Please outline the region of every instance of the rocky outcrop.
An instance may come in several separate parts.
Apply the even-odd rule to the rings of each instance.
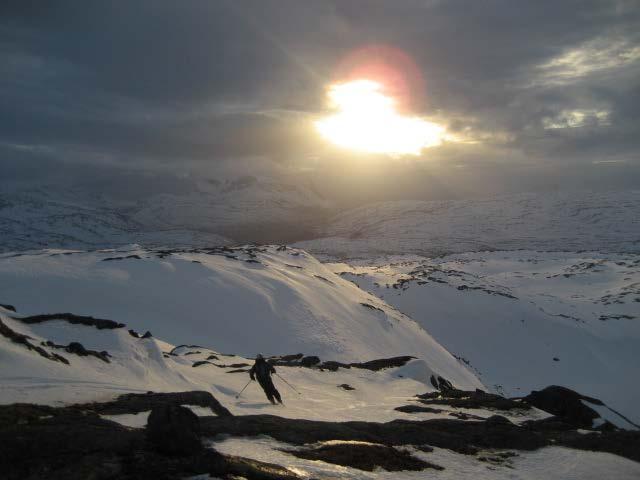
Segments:
[[[64,349],[66,352],[80,356],[92,356],[106,363],[110,363],[109,358],[112,356],[106,351],[98,351],[87,349],[81,344],[78,342],[70,342],[67,346],[63,345],[58,345],[50,341],[42,342],[42,346],[47,346],[53,348]]]
[[[603,402],[595,398],[582,395],[568,388],[559,386],[550,386],[540,391],[533,391],[527,396],[522,399],[526,403],[557,416],[564,422],[576,427],[587,428],[592,428],[594,420],[600,417],[597,412],[583,403],[582,399],[596,405],[604,405]]]
[[[72,324],[77,324],[94,327],[100,330],[105,329],[113,329],[125,327],[125,324],[119,323],[112,320],[95,318],[91,316],[83,316],[70,313],[57,313],[53,314],[45,314],[23,317],[13,317],[13,319],[27,324],[33,324],[42,323],[47,321],[62,320]]]
[[[65,358],[53,352],[48,352],[43,348],[32,343],[31,342],[32,338],[24,334],[16,332],[0,320],[0,335],[4,336],[14,343],[22,345],[31,350],[37,353],[41,356],[49,360],[63,363],[68,365],[69,361]]]
[[[219,416],[233,416],[215,397],[208,392],[202,391],[189,391],[191,392],[160,393],[150,392],[142,394],[133,393],[121,395],[114,401],[101,403],[79,404],[68,407],[73,409],[85,411],[91,411],[102,414],[116,415],[117,414],[133,414],[151,410],[168,405],[191,405],[210,408],[212,412]]]
[[[179,405],[165,404],[153,408],[148,418],[146,430],[146,438],[154,450],[162,454],[172,456],[187,456],[201,452],[203,448],[200,438],[200,426],[198,417],[189,409]]]
[[[433,392],[417,395],[418,401],[423,404],[428,405],[445,405],[457,408],[500,410],[504,411],[513,410],[528,410],[531,408],[529,404],[524,402],[506,398],[499,395],[484,392],[480,390],[472,391],[464,391],[453,388],[449,388],[441,392]]]
[[[151,441],[145,430],[127,428],[117,423],[100,418],[95,412],[73,408],[58,408],[34,405],[17,404],[0,407],[0,470],[3,480],[45,479],[52,480],[171,480],[201,475],[227,479],[244,478],[251,480],[300,480],[299,476],[281,466],[240,457],[220,454],[211,448],[203,449],[193,444],[193,450],[182,449],[179,455],[162,453],[171,439],[165,439],[166,443],[158,449],[155,441]],[[184,421],[182,412],[176,415],[174,407],[168,407],[174,414],[167,417],[159,413],[154,416],[153,422],[159,421],[160,431],[166,431],[161,426],[163,418],[180,427],[169,432],[174,434],[189,429],[193,419]],[[157,438],[157,430],[150,438]]]

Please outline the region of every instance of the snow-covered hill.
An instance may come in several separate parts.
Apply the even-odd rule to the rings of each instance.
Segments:
[[[339,362],[359,362],[395,356],[413,355],[425,363],[420,377],[427,382],[432,374],[443,376],[455,384],[469,387],[482,386],[472,373],[437,343],[415,322],[348,281],[337,276],[304,251],[282,247],[243,247],[185,251],[153,251],[136,249],[87,253],[63,251],[45,251],[38,254],[10,254],[0,257],[1,303],[13,305],[23,315],[62,312],[72,312],[102,318],[112,318],[142,330],[149,330],[157,337],[174,344],[196,344],[222,351],[245,355],[301,353]]]
[[[509,250],[570,251],[592,250],[610,252],[640,252],[640,190],[602,193],[548,193],[524,194],[467,200],[383,202],[345,211],[331,220],[323,236],[315,240],[300,242],[298,246],[316,254],[336,258],[355,258],[366,259],[378,256],[413,253],[427,256],[474,251]]]
[[[640,386],[633,380],[640,369],[640,256],[631,254],[578,254],[517,251],[513,252],[473,253],[458,254],[436,258],[396,257],[370,265],[363,261],[356,265],[334,264],[333,269],[417,321],[450,351],[472,366],[486,384],[508,395],[517,396],[551,383],[566,386],[602,399],[640,423]]]

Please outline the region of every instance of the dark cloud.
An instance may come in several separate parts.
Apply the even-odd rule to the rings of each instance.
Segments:
[[[350,50],[369,44],[386,44],[402,49],[415,61],[425,81],[418,113],[434,115],[457,131],[509,158],[512,150],[542,163],[572,162],[583,157],[586,165],[599,158],[621,158],[634,163],[640,143],[640,2],[623,0],[510,1],[412,0],[393,2],[378,0],[337,0],[333,2],[301,2],[293,0],[217,1],[138,0],[127,2],[68,0],[52,2],[3,0],[0,10],[0,140],[3,156],[28,162],[72,157],[89,161],[168,166],[238,156],[263,156],[278,159],[322,153],[322,147],[309,129],[309,117],[322,110],[323,88],[333,77],[337,64]],[[446,148],[428,154],[441,159],[449,152]]]

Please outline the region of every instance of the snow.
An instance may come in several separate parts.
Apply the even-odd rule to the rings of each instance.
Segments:
[[[640,366],[640,358],[637,353],[640,339],[640,257],[632,254],[608,254],[517,251],[465,253],[433,258],[398,256],[371,261],[332,264],[331,268],[417,321],[446,348],[469,364],[486,385],[509,396],[519,396],[552,384],[566,386],[604,401],[636,423],[640,422],[640,387],[634,380]]]
[[[605,405],[599,405],[584,399],[580,401],[585,405],[597,412],[600,418],[594,419],[594,428],[595,428],[607,421],[615,426],[619,428],[630,430],[635,430],[639,429],[638,425],[631,423],[625,418],[615,411]]]
[[[149,330],[157,337],[175,344],[198,344],[245,355],[299,353],[320,356],[323,360],[360,361],[403,355],[414,355],[425,360],[432,370],[458,385],[481,386],[478,381],[416,323],[332,272],[307,253],[297,250],[278,251],[274,246],[258,254],[258,263],[249,263],[250,258],[239,250],[237,259],[203,253],[178,253],[162,259],[145,250],[128,250],[125,255],[111,251],[65,255],[47,253],[0,257],[0,282],[3,286],[3,300],[16,306],[21,314],[67,312],[113,319],[127,324],[139,331]],[[108,261],[103,259],[136,255],[142,258]],[[379,306],[383,311],[368,309],[363,303]]]

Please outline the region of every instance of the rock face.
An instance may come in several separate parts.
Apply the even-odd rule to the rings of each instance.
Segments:
[[[147,440],[155,451],[164,455],[175,456],[187,456],[196,454],[203,449],[199,436],[200,432],[199,418],[188,408],[177,405],[162,405],[153,409],[149,415],[146,432]]]
[[[540,391],[534,391],[522,400],[539,409],[546,411],[559,417],[565,422],[577,427],[592,428],[594,419],[599,418],[599,414],[585,404],[580,400],[584,400],[597,405],[604,405],[600,400],[582,395],[568,388],[559,386],[550,386]]]

